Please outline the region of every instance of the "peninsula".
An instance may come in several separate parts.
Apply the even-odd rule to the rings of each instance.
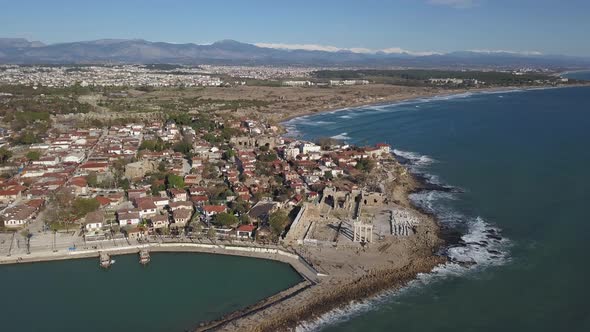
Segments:
[[[281,123],[289,118],[340,108],[507,86],[497,82],[492,84],[474,78],[432,77],[403,85],[392,84],[382,77],[396,77],[397,72],[371,73],[371,80],[334,78],[335,72],[297,71],[297,75],[311,75],[305,80],[276,78],[282,83],[274,87],[268,79],[250,81],[239,77],[244,68],[208,68],[209,72],[167,73],[142,66],[102,67],[92,68],[92,76],[64,69],[61,75],[46,75],[48,69],[31,76],[29,66],[0,72],[5,85],[0,87],[1,144],[0,155],[3,177],[0,183],[1,223],[0,263],[5,264],[100,256],[105,267],[113,255],[141,252],[141,263],[149,263],[149,251],[186,251],[247,256],[278,260],[292,265],[304,277],[302,283],[253,305],[210,322],[195,322],[195,330],[284,331],[351,301],[365,299],[384,290],[401,287],[420,273],[426,273],[447,260],[435,254],[443,244],[435,219],[413,207],[407,196],[425,187],[392,154],[392,146],[383,143],[372,146],[353,146],[337,139],[319,137],[313,142],[286,135]],[[575,83],[548,76],[543,79],[510,73],[518,78],[509,82],[530,86],[552,86]],[[71,80],[71,75],[81,75],[89,80]],[[130,76],[112,74],[116,72],[135,72]],[[252,67],[246,72],[272,70]],[[134,77],[129,81],[120,81],[120,77]]]

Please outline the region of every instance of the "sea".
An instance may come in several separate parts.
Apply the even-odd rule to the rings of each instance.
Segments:
[[[319,319],[302,323],[298,331],[590,331],[590,268],[588,255],[590,247],[590,220],[588,213],[590,196],[590,86],[487,92],[475,92],[413,100],[391,104],[347,109],[293,119],[285,124],[292,136],[312,140],[322,137],[330,137],[358,145],[370,145],[381,142],[390,144],[397,158],[432,183],[453,187],[452,191],[426,191],[412,195],[413,203],[435,214],[446,234],[457,234],[440,253],[451,261],[428,274],[423,274],[403,289],[384,293],[330,312]],[[577,79],[590,78],[588,74],[574,73]]]

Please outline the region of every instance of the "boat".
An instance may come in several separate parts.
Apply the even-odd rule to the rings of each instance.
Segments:
[[[145,265],[149,263],[151,259],[150,256],[149,251],[145,250],[140,250],[139,255],[139,260],[140,264]]]
[[[100,253],[100,267],[105,268],[109,268],[113,263],[114,265],[115,261],[114,259],[113,261],[107,253]]]

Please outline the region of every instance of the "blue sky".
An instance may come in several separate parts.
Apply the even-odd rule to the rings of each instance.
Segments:
[[[272,0],[220,0],[210,1],[154,0],[134,1],[117,0],[85,1],[51,0],[40,1],[20,0],[0,0],[0,37],[19,37],[51,43],[109,38],[140,38],[154,41],[208,43],[223,39],[232,39],[251,43],[278,44],[282,47],[291,47],[295,44],[308,48],[322,48],[330,45],[337,48],[390,49],[401,49],[415,52],[469,50],[537,51],[547,54],[561,54],[590,56],[590,0],[337,0],[292,1]]]

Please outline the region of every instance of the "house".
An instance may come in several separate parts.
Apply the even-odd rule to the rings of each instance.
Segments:
[[[177,225],[175,226],[181,227],[185,226],[190,220],[192,216],[193,212],[192,210],[184,209],[178,209],[174,211],[173,212],[173,222]]]
[[[141,218],[147,218],[147,217],[156,215],[157,211],[157,207],[152,198],[153,197],[146,197],[142,198],[137,198],[135,201],[135,206],[139,209],[139,213]]]
[[[72,152],[64,157],[62,161],[65,163],[75,163],[79,164],[80,163],[84,160],[85,156],[85,153],[83,152]]]
[[[10,189],[4,190],[0,190],[0,202],[4,203],[11,202],[12,202],[20,198],[21,196],[22,189],[20,188],[12,188]]]
[[[169,224],[168,215],[157,215],[150,218],[150,227],[155,230],[156,229],[160,229],[167,228]]]
[[[180,209],[184,209],[191,210],[191,212],[194,208],[193,203],[188,201],[182,201],[178,202],[171,202],[169,205],[170,210],[173,211]]]
[[[128,199],[131,200],[135,200],[136,198],[140,198],[148,196],[147,195],[147,193],[145,189],[130,189],[127,191]]]
[[[161,210],[166,207],[169,203],[169,199],[166,197],[152,197],[152,199],[154,203],[159,210]]]
[[[189,192],[191,196],[197,196],[206,195],[207,193],[207,189],[203,187],[197,186],[192,186],[194,187],[190,187]]]
[[[96,172],[103,173],[107,171],[109,166],[110,165],[106,162],[88,162],[83,164],[79,167],[86,172]]]
[[[3,212],[2,216],[4,220],[4,226],[8,228],[18,228],[23,226],[33,217],[37,210],[35,207],[30,206],[26,204],[21,204],[8,208]]]
[[[95,200],[99,202],[101,208],[102,207],[106,207],[111,205],[111,200],[103,196],[99,196],[95,197]]]
[[[171,188],[173,189],[169,189],[169,193],[171,197],[173,202],[187,201],[187,192],[183,189]]]
[[[97,211],[91,212],[86,215],[84,222],[84,226],[86,231],[89,232],[101,229],[103,225],[104,221],[104,212],[99,210]]]
[[[202,206],[209,201],[209,198],[207,196],[203,195],[198,195],[196,196],[191,196],[190,200],[193,204],[193,205],[197,207]]]
[[[141,220],[139,212],[121,212],[123,213],[118,213],[118,221],[120,226],[132,225],[136,225],[140,223]]]
[[[85,195],[88,193],[88,189],[87,180],[83,177],[75,177],[70,180],[70,184],[71,186],[74,190],[74,194],[77,196],[81,195]]]
[[[200,175],[196,174],[189,174],[184,177],[184,181],[186,185],[194,185],[199,184],[201,180],[202,180]]]
[[[250,239],[252,238],[255,227],[254,225],[240,225],[236,230],[236,237],[240,239]]]
[[[145,237],[146,233],[146,232],[145,228],[141,227],[135,227],[128,230],[127,231],[127,237],[130,239],[139,240],[137,239],[142,239]]]
[[[40,158],[39,159],[39,160],[32,161],[33,166],[34,165],[51,166],[56,166],[59,162],[60,161],[59,157],[55,156],[48,156]]]
[[[204,205],[202,208],[202,209],[204,213],[207,217],[211,217],[219,213],[227,212],[226,211],[227,209],[225,205]]]

